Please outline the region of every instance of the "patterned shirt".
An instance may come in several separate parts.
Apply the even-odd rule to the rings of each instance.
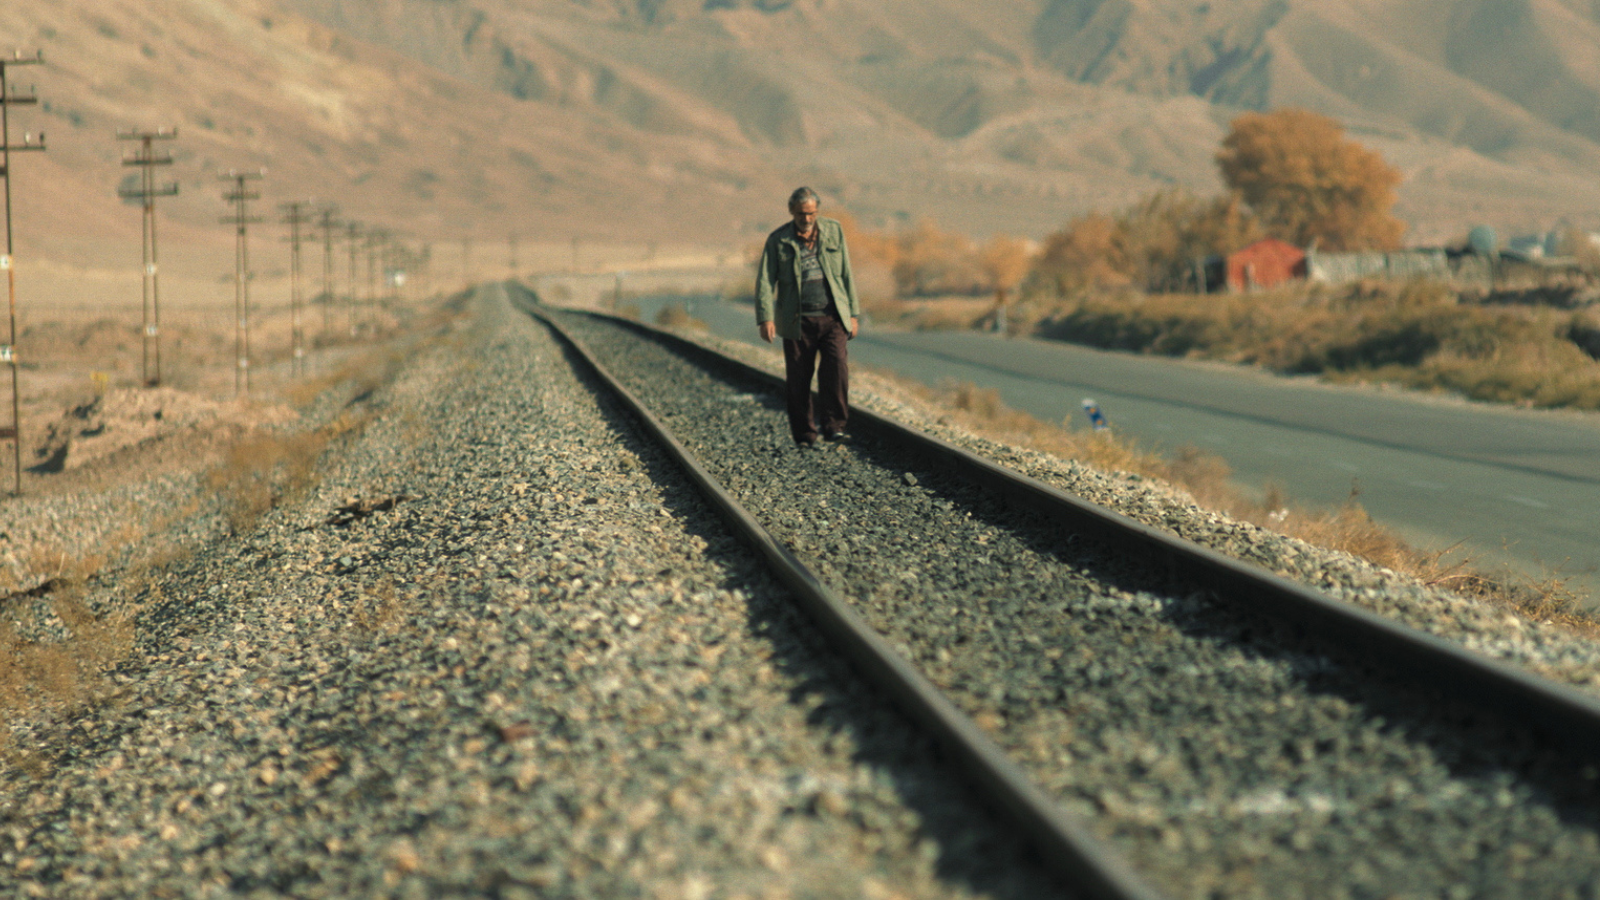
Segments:
[[[800,305],[801,316],[820,316],[827,315],[831,304],[831,298],[819,256],[820,241],[814,240],[808,244],[804,242],[800,243],[801,280]]]

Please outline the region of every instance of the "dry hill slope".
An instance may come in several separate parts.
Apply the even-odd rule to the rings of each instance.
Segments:
[[[51,152],[18,162],[19,215],[55,254],[89,253],[98,240],[127,240],[138,222],[112,195],[123,175],[115,129],[177,124],[184,130],[175,148],[184,195],[163,207],[181,235],[215,240],[220,170],[268,166],[264,203],[311,196],[338,201],[354,216],[438,239],[519,231],[534,239],[613,236],[647,240],[748,241],[781,216],[777,197],[799,180],[813,183],[875,225],[933,216],[972,230],[1041,233],[1082,209],[1116,207],[1163,185],[1215,190],[1212,152],[1238,110],[1296,103],[1337,115],[1407,173],[1401,207],[1419,239],[1444,239],[1481,220],[1510,229],[1568,223],[1600,228],[1600,192],[1588,177],[1600,163],[1600,13],[1581,0],[1253,0],[1201,3],[1166,0],[630,0],[23,0],[0,9],[0,42],[45,50],[51,65],[27,74],[49,106],[15,118],[51,133]]]

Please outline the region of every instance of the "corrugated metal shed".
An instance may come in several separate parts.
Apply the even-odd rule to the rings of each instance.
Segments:
[[[1307,256],[1307,276],[1310,280],[1327,283],[1339,283],[1367,278],[1397,280],[1426,277],[1449,278],[1452,273],[1447,254],[1442,249],[1415,249],[1389,252],[1333,253],[1310,252]]]
[[[1271,287],[1287,281],[1306,277],[1306,252],[1282,240],[1267,238],[1251,244],[1227,257],[1226,264],[1226,281],[1229,288],[1238,292]]]

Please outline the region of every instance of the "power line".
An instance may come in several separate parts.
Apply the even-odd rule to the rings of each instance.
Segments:
[[[346,234],[348,257],[346,305],[348,335],[353,338],[356,334],[356,309],[358,286],[358,262],[362,227],[360,222],[346,222]]]
[[[222,224],[236,225],[235,307],[236,319],[236,366],[235,371],[236,393],[248,393],[250,386],[249,297],[248,284],[251,277],[249,271],[247,225],[262,219],[248,215],[248,201],[259,199],[261,194],[248,188],[246,183],[264,178],[265,171],[241,172],[234,170],[220,177],[223,181],[232,182],[233,187],[223,193],[223,199],[235,205],[234,215],[220,219]]]
[[[297,376],[305,374],[305,346],[302,313],[303,301],[301,287],[301,225],[309,223],[310,202],[292,201],[278,206],[285,213],[283,223],[290,225],[291,266],[291,373]]]
[[[330,205],[318,209],[316,227],[321,231],[323,247],[323,286],[321,296],[321,301],[323,308],[323,331],[324,341],[332,328],[332,311],[334,300],[334,288],[333,233],[338,223],[334,218],[337,213],[337,208]]]
[[[156,154],[153,141],[176,139],[178,130],[174,128],[151,131],[118,131],[116,137],[120,140],[139,140],[141,147],[123,158],[123,166],[139,166],[141,170],[141,187],[137,190],[118,189],[122,198],[140,200],[142,207],[142,290],[142,337],[143,353],[141,374],[145,385],[152,387],[161,384],[160,316],[157,237],[154,200],[158,196],[176,196],[180,190],[176,182],[157,187],[154,180],[154,166],[171,165],[174,161],[170,154]]]
[[[37,142],[28,132],[20,145],[12,145],[9,136],[9,110],[12,105],[33,105],[39,101],[32,89],[24,96],[8,85],[7,69],[12,66],[42,63],[42,51],[26,58],[18,51],[9,59],[0,58],[0,180],[4,181],[4,203],[6,230],[5,254],[0,257],[0,269],[5,269],[8,286],[9,334],[7,343],[0,347],[0,361],[7,364],[11,377],[11,422],[9,428],[0,429],[0,439],[10,439],[13,444],[14,493],[21,494],[21,469],[22,443],[20,425],[19,361],[17,351],[17,313],[13,235],[11,153],[15,151],[41,151],[45,149],[44,132],[39,133]]]
[[[375,334],[377,330],[377,312],[382,272],[381,263],[390,239],[389,233],[381,229],[369,229],[365,243],[367,270],[367,296],[363,318],[365,327]]]

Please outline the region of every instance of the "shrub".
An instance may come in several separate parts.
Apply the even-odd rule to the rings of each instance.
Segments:
[[[696,318],[689,313],[685,305],[681,303],[670,303],[661,307],[655,318],[655,324],[660,327],[672,329],[687,329],[708,330],[706,323]]]
[[[1109,349],[1166,355],[1199,357],[1254,364],[1277,372],[1391,381],[1416,388],[1451,390],[1476,399],[1536,406],[1600,409],[1600,365],[1573,336],[1600,332],[1600,325],[1581,314],[1535,307],[1490,307],[1456,304],[1454,293],[1439,283],[1415,282],[1406,285],[1356,284],[1334,291],[1313,285],[1257,294],[1231,295],[1078,295],[1036,315],[1037,335]]]

